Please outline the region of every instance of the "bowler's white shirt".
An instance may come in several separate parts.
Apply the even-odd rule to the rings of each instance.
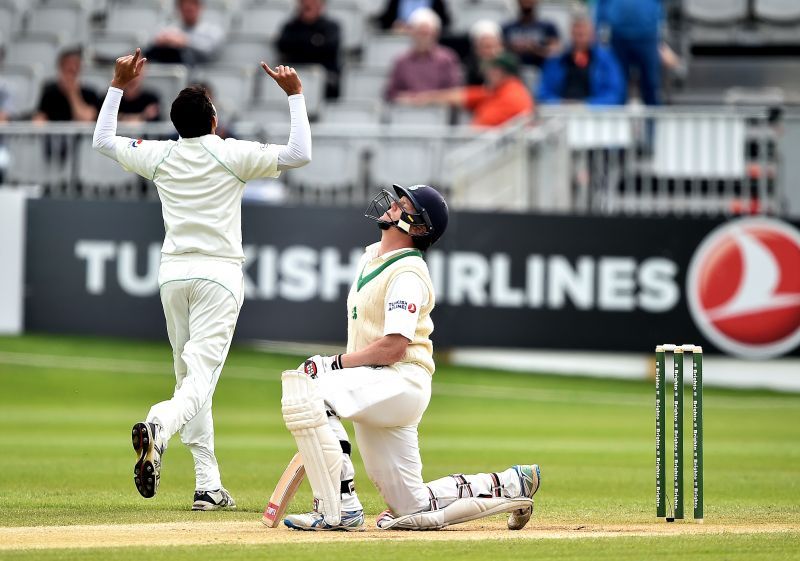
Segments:
[[[177,141],[138,140],[116,135],[116,117],[123,90],[110,87],[98,117],[93,143],[94,148],[120,163],[122,167],[154,182],[161,201],[165,232],[162,254],[167,261],[174,256],[197,254],[239,262],[244,262],[241,234],[241,201],[246,181],[251,179],[279,177],[281,169],[305,165],[310,159],[311,141],[303,94],[288,96],[292,125],[288,145],[277,145],[231,139],[224,140],[213,134],[192,138],[181,138]]]
[[[241,234],[241,201],[246,181],[256,178],[279,177],[276,146],[231,139],[224,140],[211,134],[200,137],[166,141],[131,140],[116,136],[116,160],[126,169],[153,181],[158,189],[165,228],[165,236],[162,252],[165,256],[192,253],[244,261]]]

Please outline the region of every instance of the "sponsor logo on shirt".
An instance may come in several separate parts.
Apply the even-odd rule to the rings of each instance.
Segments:
[[[413,303],[409,303],[407,307],[407,309],[410,313],[414,314],[417,310],[417,306]]]
[[[390,302],[388,305],[388,311],[390,312],[394,310],[399,309],[403,310],[407,309],[409,305],[406,301],[402,300],[396,300],[398,301]]]
[[[142,139],[141,138],[139,139],[133,140],[130,145],[132,148],[136,148],[137,147],[142,143]]]

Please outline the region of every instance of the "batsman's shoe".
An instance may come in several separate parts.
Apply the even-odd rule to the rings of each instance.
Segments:
[[[358,510],[354,511],[343,511],[341,514],[341,520],[339,525],[331,525],[326,522],[321,512],[314,511],[302,514],[288,515],[284,520],[284,524],[291,529],[309,531],[364,531],[364,517],[363,510]]]
[[[533,498],[540,485],[541,479],[540,467],[536,464],[531,465],[516,465],[512,467],[519,477],[520,481],[521,497]],[[531,506],[521,509],[513,511],[509,516],[507,524],[510,530],[520,530],[527,524],[531,517],[533,512],[533,502]]]
[[[134,468],[134,481],[137,489],[144,498],[151,498],[155,496],[160,480],[161,458],[164,452],[164,447],[161,442],[160,431],[160,426],[154,423],[140,422],[134,425],[132,431],[132,444],[138,458]]]
[[[236,509],[236,504],[233,498],[225,488],[207,491],[199,490],[195,491],[192,510],[197,511],[207,511],[223,509]]]

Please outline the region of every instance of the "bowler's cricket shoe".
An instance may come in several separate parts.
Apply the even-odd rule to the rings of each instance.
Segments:
[[[192,508],[195,511],[207,511],[223,509],[236,510],[236,504],[229,492],[223,488],[209,491],[196,490],[194,496],[194,502]]]
[[[516,465],[511,468],[516,472],[520,480],[521,497],[533,498],[540,485],[541,480],[540,467],[536,464],[531,465]],[[527,524],[531,517],[533,512],[533,503],[531,506],[514,511],[509,516],[507,524],[510,530],[520,530]]]
[[[156,423],[139,422],[134,425],[132,431],[132,444],[138,458],[134,468],[134,481],[137,489],[144,498],[151,498],[155,496],[160,480],[161,458],[164,452],[164,447],[161,441],[160,433],[161,427]]]
[[[289,515],[284,519],[284,524],[291,529],[309,531],[364,531],[364,517],[363,510],[358,510],[354,511],[342,511],[340,524],[334,526],[327,523],[324,519],[323,514],[316,511],[309,512],[303,514]]]

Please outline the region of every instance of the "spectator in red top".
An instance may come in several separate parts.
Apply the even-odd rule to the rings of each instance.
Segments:
[[[395,61],[385,92],[385,98],[391,102],[401,94],[452,88],[462,85],[462,78],[459,60],[455,52],[448,48],[437,44],[441,27],[441,20],[430,8],[420,8],[413,12],[409,19],[410,34],[413,42],[411,49]]]
[[[399,97],[398,101],[410,104],[421,105],[439,104],[463,107],[472,113],[472,125],[479,127],[499,126],[517,116],[531,114],[534,108],[534,102],[527,87],[518,77],[519,65],[517,58],[513,54],[503,53],[491,61],[486,68],[487,86],[471,86],[404,95]]]

